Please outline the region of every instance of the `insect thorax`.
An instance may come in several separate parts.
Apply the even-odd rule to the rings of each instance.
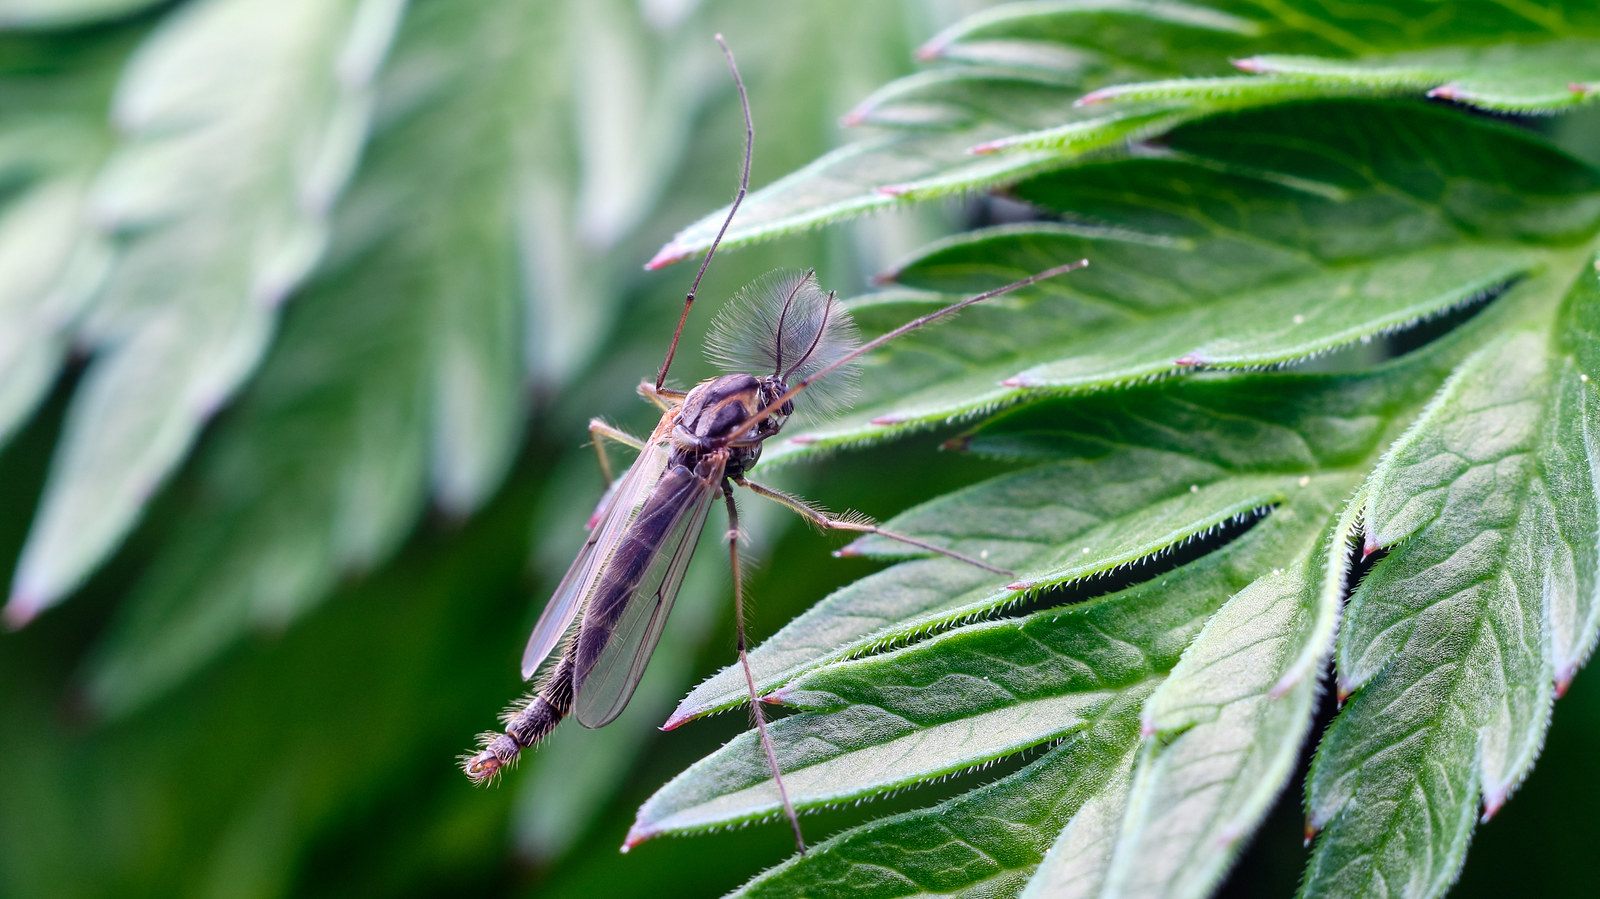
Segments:
[[[785,401],[782,407],[742,434],[736,432],[752,416],[782,395],[788,389],[780,377],[772,376],[761,378],[748,374],[730,374],[700,383],[688,393],[679,411],[674,440],[685,459],[716,449],[727,448],[730,453],[727,471],[728,477],[738,477],[755,464],[760,455],[762,442],[777,433],[793,410],[793,401]]]

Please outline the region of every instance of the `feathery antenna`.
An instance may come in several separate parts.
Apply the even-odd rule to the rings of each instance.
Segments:
[[[883,344],[974,304],[1071,271],[1085,267],[1090,263],[1086,258],[1074,262],[1054,267],[1001,287],[960,301],[906,323],[866,343],[790,387],[787,391],[750,417],[730,433],[742,435],[758,425],[805,388],[830,373]]]

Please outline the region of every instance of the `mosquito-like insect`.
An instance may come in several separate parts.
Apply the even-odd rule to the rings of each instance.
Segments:
[[[604,474],[611,478],[604,440],[634,447],[640,453],[618,482],[613,482],[590,524],[589,536],[534,627],[521,663],[525,680],[549,667],[544,684],[505,714],[505,731],[483,734],[480,751],[463,759],[463,769],[474,781],[488,781],[548,734],[569,713],[590,729],[611,723],[627,705],[654,650],[714,500],[723,498],[728,518],[727,538],[733,575],[737,651],[760,741],[800,851],[806,848],[768,733],[746,652],[735,485],[785,505],[819,527],[879,535],[1005,576],[1011,573],[949,549],[883,529],[862,516],[833,516],[808,502],[747,478],[766,441],[778,433],[794,410],[796,396],[882,344],[981,301],[1086,265],[1082,259],[945,307],[861,344],[847,310],[833,292],[822,292],[812,272],[774,275],[748,286],[716,323],[711,341],[722,363],[763,372],[725,374],[682,392],[666,387],[666,379],[697,291],[711,259],[748,190],[754,128],[746,92],[730,50],[718,35],[740,98],[746,126],[744,165],[737,195],[688,292],[676,330],[654,382],[641,382],[639,392],[664,410],[651,436],[641,441],[596,419],[589,423]]]

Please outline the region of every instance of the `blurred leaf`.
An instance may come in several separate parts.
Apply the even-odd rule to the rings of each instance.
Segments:
[[[80,25],[101,20],[124,17],[159,4],[163,0],[0,0],[0,29],[41,29]]]
[[[165,22],[135,55],[119,86],[113,115],[125,138],[95,188],[94,215],[119,238],[116,259],[79,337],[101,350],[74,403],[36,524],[17,571],[6,613],[13,622],[24,622],[74,588],[126,534],[151,494],[187,452],[201,424],[222,405],[254,368],[271,339],[277,307],[315,265],[326,240],[326,217],[355,164],[367,130],[370,84],[402,7],[399,0],[317,1],[207,0],[186,7]]]
[[[0,351],[0,445],[4,445],[50,389],[66,359],[71,331],[102,277],[108,261],[108,249],[86,220],[84,206],[94,170],[102,163],[112,135],[102,120],[116,74],[138,29],[109,30],[90,37],[60,37],[30,41],[12,37],[0,40],[0,169]]]
[[[94,696],[106,710],[124,711],[193,671],[251,627],[282,628],[323,597],[342,573],[370,568],[387,558],[414,523],[430,494],[457,515],[472,512],[500,482],[522,426],[519,283],[511,186],[519,172],[514,110],[524,101],[507,86],[525,83],[522,38],[537,29],[538,10],[483,3],[470,14],[422,2],[409,20],[388,79],[391,111],[338,223],[346,242],[335,250],[335,267],[312,284],[255,386],[215,436],[203,459],[199,503],[168,543],[123,611],[92,675]]]

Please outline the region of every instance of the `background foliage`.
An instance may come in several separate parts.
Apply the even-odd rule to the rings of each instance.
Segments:
[[[1390,561],[1354,597],[1339,648],[1340,691],[1356,692],[1395,650],[1382,573],[1444,544],[1401,539],[1432,512],[1381,501],[1430,494],[1430,432],[1409,427],[1523,404],[1525,422],[1585,400],[1546,359],[1586,357],[1586,323],[1552,317],[1584,305],[1596,175],[1513,127],[1407,99],[1425,91],[1494,113],[1574,108],[1593,94],[1600,27],[1581,4],[1422,4],[1351,20],[1306,3],[1269,16],[1252,4],[1023,4],[980,13],[957,4],[812,4],[788,10],[676,1],[10,2],[0,18],[0,551],[15,562],[9,621],[38,620],[0,642],[0,890],[21,895],[662,891],[695,896],[732,888],[787,855],[782,827],[647,843],[622,860],[614,852],[646,796],[739,730],[737,715],[655,733],[687,686],[729,658],[725,573],[704,552],[645,685],[624,719],[600,732],[564,729],[499,791],[472,791],[449,762],[517,687],[514,661],[538,603],[564,567],[598,487],[582,426],[593,413],[645,430],[631,385],[656,362],[688,274],[637,270],[676,228],[727,198],[735,169],[738,113],[709,34],[722,30],[742,59],[757,116],[756,184],[732,243],[784,238],[721,258],[703,295],[718,298],[773,266],[810,264],[846,294],[887,269],[906,287],[857,304],[868,328],[1062,256],[1092,255],[1093,269],[905,345],[876,370],[860,412],[768,454],[773,461],[903,430],[907,439],[774,474],[824,503],[884,516],[964,486],[904,523],[1003,556],[1039,589],[1101,574],[1218,527],[1234,542],[1118,602],[959,630],[884,661],[793,651],[896,636],[837,630],[832,608],[931,587],[933,608],[890,610],[906,634],[1010,599],[935,561],[900,564],[845,588],[762,651],[797,733],[876,708],[932,728],[983,722],[988,744],[928,739],[911,770],[818,766],[834,803],[954,774],[954,780],[805,819],[814,837],[858,826],[831,861],[779,869],[773,889],[919,838],[917,810],[942,800],[1015,810],[1004,877],[942,873],[951,889],[1022,881],[1077,806],[1080,832],[1117,818],[1131,760],[1140,759],[1132,800],[1156,811],[1118,840],[1172,842],[1160,772],[1184,761],[1141,727],[1192,750],[1215,715],[1251,718],[1259,748],[1213,825],[1241,839],[1273,808],[1226,889],[1281,896],[1353,837],[1335,825],[1309,857],[1295,788],[1274,802],[1275,784],[1306,763],[1293,732],[1333,713],[1312,678],[1332,610],[1296,605],[1343,564],[1323,538],[1352,495],[1370,497]],[[1582,871],[1585,748],[1594,746],[1600,701],[1581,677],[1561,702],[1536,774],[1475,841],[1458,895],[1505,887],[1569,889]],[[828,544],[778,515],[751,514],[759,556],[753,631],[765,635],[876,564],[826,558]],[[1013,672],[1009,695],[1033,690],[1042,730],[978,689],[937,710],[894,709],[883,676],[936,683],[1033,645],[1079,663]],[[928,244],[939,233],[1016,216],[1011,204],[949,200],[815,233],[812,224],[1027,178],[1016,193],[1060,219]],[[1381,727],[1359,721],[1394,677],[1352,699],[1311,779],[1313,822],[1332,821],[1346,755]],[[1433,329],[1372,350],[1334,353],[1315,371],[1138,383],[1175,367],[1259,369],[1442,315]],[[740,786],[743,737],[645,806],[658,822]],[[1246,672],[1289,702],[1213,710],[1231,633],[1279,637]],[[952,431],[920,433],[950,415],[1110,385],[1130,389],[1054,399],[993,420],[961,443],[998,459],[932,452]],[[1263,420],[1307,440],[1206,441],[1194,410]],[[1540,733],[1550,688],[1535,675],[1512,680],[1509,734]],[[1517,121],[1592,161],[1593,115]],[[1566,681],[1593,637],[1581,607],[1544,657]],[[1201,890],[1227,867],[1227,845],[1179,869]],[[1507,760],[1488,795],[1521,779],[1530,751],[1488,742]],[[1370,364],[1460,323],[1465,302],[1477,317],[1393,367]],[[733,701],[721,675],[685,701],[691,713]],[[761,814],[760,801],[739,800],[686,829]],[[668,240],[662,263],[704,243],[703,222]],[[1555,502],[1541,527],[1581,527],[1584,509]],[[1506,458],[1544,451],[1512,417]],[[860,754],[882,748],[883,721],[856,721]],[[1096,634],[1141,645],[1136,665],[1095,644]],[[1021,522],[998,513],[1019,498],[1052,500]],[[852,144],[840,135],[839,111],[870,135]],[[1489,696],[1481,674],[1451,708]],[[1123,148],[1165,134],[1148,159]],[[1547,352],[1544,333],[1579,335]]]

